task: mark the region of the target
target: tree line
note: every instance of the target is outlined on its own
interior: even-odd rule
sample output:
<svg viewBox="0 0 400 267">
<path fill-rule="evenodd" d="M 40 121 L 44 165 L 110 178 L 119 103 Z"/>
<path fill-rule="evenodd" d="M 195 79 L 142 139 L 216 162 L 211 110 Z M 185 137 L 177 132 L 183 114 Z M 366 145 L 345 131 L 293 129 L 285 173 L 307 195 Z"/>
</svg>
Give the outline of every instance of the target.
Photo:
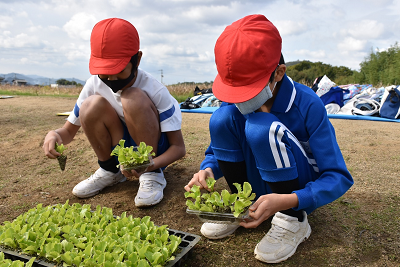
<svg viewBox="0 0 400 267">
<path fill-rule="evenodd" d="M 370 54 L 360 63 L 360 71 L 352 70 L 347 67 L 341 66 L 340 67 L 334 66 L 320 62 L 300 61 L 294 62 L 295 64 L 287 63 L 287 75 L 296 81 L 311 86 L 317 77 L 325 75 L 337 84 L 340 85 L 355 83 L 353 84 L 370 84 L 377 86 L 395 85 L 400 84 L 400 48 L 397 41 L 395 44 L 385 51 L 375 51 L 371 50 Z"/>
<path fill-rule="evenodd" d="M 63 85 L 69 85 L 82 86 L 82 84 L 78 83 L 75 81 L 69 81 L 65 79 L 58 79 L 56 82 L 56 84 Z"/>
</svg>

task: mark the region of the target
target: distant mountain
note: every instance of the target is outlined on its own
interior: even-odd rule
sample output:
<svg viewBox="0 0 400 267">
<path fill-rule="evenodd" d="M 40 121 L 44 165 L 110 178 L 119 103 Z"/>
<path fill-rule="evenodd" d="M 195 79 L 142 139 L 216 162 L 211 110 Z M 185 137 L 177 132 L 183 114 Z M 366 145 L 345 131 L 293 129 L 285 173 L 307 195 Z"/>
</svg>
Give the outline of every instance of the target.
<svg viewBox="0 0 400 267">
<path fill-rule="evenodd" d="M 41 76 L 35 75 L 27 75 L 16 73 L 10 73 L 6 74 L 0 74 L 0 80 L 2 80 L 1 83 L 12 83 L 12 81 L 16 79 L 28 81 L 27 82 L 28 85 L 47 85 L 56 83 L 57 80 L 61 79 L 65 79 L 69 81 L 74 81 L 83 85 L 85 84 L 85 81 L 74 78 L 59 78 L 53 79 L 55 78 L 49 78 Z M 4 78 L 3 80 L 1 79 Z"/>
</svg>

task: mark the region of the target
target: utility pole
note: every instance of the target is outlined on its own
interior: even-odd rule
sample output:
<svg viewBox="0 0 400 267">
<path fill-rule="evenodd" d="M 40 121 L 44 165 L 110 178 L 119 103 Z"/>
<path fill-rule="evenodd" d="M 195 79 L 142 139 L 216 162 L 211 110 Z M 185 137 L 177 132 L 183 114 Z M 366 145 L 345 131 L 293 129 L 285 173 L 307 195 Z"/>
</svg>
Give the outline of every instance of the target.
<svg viewBox="0 0 400 267">
<path fill-rule="evenodd" d="M 161 82 L 163 85 L 163 77 L 164 77 L 163 73 L 163 69 L 158 70 L 161 72 Z"/>
</svg>

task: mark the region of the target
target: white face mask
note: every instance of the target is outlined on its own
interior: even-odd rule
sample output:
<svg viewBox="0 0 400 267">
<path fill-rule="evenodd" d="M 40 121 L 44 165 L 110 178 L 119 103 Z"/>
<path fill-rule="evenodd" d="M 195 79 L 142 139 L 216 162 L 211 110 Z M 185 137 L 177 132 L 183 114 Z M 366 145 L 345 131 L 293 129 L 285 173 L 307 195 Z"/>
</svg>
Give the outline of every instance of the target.
<svg viewBox="0 0 400 267">
<path fill-rule="evenodd" d="M 275 88 L 277 83 L 275 83 L 273 89 L 271 90 L 268 83 L 265 88 L 264 87 L 262 91 L 254 97 L 247 101 L 240 103 L 235 103 L 236 106 L 243 115 L 245 115 L 253 112 L 258 109 L 269 99 L 273 97 L 273 92 Z"/>
</svg>

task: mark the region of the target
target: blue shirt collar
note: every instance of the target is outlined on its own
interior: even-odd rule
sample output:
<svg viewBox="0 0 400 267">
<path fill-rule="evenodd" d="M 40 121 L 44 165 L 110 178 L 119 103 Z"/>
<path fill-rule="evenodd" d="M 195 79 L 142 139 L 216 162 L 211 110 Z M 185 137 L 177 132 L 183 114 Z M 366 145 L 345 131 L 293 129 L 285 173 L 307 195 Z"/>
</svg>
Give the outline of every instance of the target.
<svg viewBox="0 0 400 267">
<path fill-rule="evenodd" d="M 273 105 L 271 109 L 272 112 L 283 113 L 287 113 L 291 108 L 293 104 L 294 100 L 296 96 L 296 91 L 293 80 L 285 74 L 282 80 L 282 83 L 280 87 L 277 95 L 274 101 Z"/>
</svg>

